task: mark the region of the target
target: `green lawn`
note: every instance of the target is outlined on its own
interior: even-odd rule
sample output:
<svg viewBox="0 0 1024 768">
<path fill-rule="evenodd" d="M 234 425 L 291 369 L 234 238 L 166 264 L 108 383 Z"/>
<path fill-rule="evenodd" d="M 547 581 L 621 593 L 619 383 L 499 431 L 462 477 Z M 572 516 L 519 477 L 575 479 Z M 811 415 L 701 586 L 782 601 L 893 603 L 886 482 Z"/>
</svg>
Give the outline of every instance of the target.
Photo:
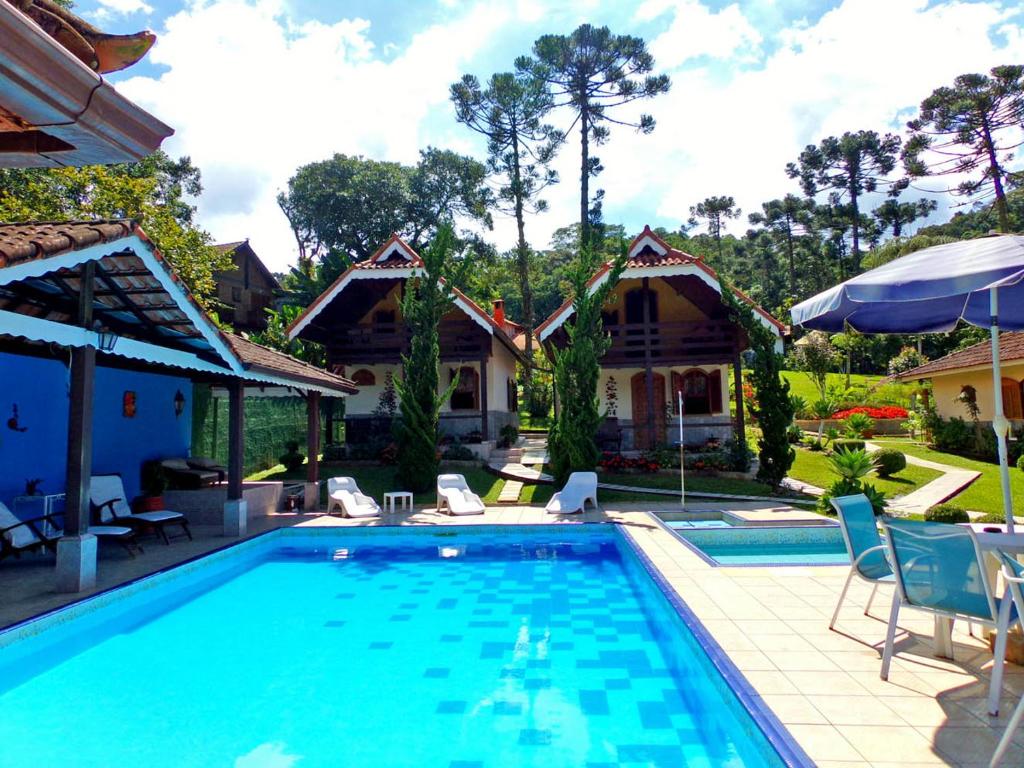
<svg viewBox="0 0 1024 768">
<path fill-rule="evenodd" d="M 403 490 L 395 479 L 396 468 L 391 466 L 373 466 L 322 462 L 320 469 L 321 478 L 325 479 L 334 476 L 349 476 L 354 478 L 362 491 L 382 504 L 384 492 Z M 479 467 L 459 467 L 450 470 L 464 475 L 471 489 L 488 504 L 495 503 L 505 481 Z M 289 480 L 302 481 L 305 477 L 305 466 L 294 473 L 286 472 L 282 464 L 254 475 L 246 479 L 255 480 Z M 436 502 L 436 492 L 433 488 L 426 492 L 415 495 L 415 504 L 432 505 Z M 326 503 L 326 483 L 322 489 L 322 502 Z"/>
<path fill-rule="evenodd" d="M 798 371 L 783 371 L 782 375 L 790 384 L 790 394 L 801 396 L 807 403 L 814 403 L 820 396 L 816 387 L 807 373 Z M 883 377 L 857 374 L 851 374 L 851 387 L 869 389 L 879 383 Z M 845 386 L 845 374 L 829 373 L 827 380 L 828 385 L 841 388 Z"/>
<path fill-rule="evenodd" d="M 823 452 L 814 452 L 799 448 L 796 452 L 796 459 L 789 473 L 789 477 L 826 489 L 838 478 L 831 470 L 827 455 Z M 891 498 L 897 495 L 905 495 L 939 477 L 941 473 L 935 470 L 908 464 L 907 468 L 895 476 L 887 479 L 879 477 L 872 472 L 867 481 Z"/>
<path fill-rule="evenodd" d="M 534 417 L 525 411 L 521 411 L 519 415 L 520 423 L 520 429 L 537 429 L 548 430 L 553 422 L 553 415 Z"/>
<path fill-rule="evenodd" d="M 921 444 L 898 441 L 873 441 L 882 444 L 890 444 L 909 455 L 957 467 L 979 471 L 983 474 L 962 492 L 949 501 L 967 509 L 981 512 L 1003 514 L 1002 493 L 998 465 L 966 458 L 933 450 Z M 1019 512 L 1024 506 L 1024 472 L 1011 467 L 1010 471 L 1011 485 L 1015 508 Z"/>
</svg>

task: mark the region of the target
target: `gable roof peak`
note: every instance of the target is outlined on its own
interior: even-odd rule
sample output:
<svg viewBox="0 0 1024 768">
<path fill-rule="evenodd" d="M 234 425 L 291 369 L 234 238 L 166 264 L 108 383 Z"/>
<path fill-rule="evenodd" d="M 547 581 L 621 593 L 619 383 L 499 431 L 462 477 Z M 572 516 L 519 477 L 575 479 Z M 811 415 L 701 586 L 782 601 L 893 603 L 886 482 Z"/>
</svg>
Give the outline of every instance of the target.
<svg viewBox="0 0 1024 768">
<path fill-rule="evenodd" d="M 378 263 L 386 261 L 394 256 L 414 264 L 421 263 L 420 255 L 410 246 L 394 231 L 389 239 L 376 250 L 369 258 L 369 263 Z"/>
</svg>

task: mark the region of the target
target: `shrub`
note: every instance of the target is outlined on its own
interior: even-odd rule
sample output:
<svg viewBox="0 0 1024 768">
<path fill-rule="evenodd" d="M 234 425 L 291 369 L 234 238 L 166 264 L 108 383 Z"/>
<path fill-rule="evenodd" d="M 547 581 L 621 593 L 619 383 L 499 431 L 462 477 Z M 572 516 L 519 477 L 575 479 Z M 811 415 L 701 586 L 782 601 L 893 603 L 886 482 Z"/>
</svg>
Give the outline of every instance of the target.
<svg viewBox="0 0 1024 768">
<path fill-rule="evenodd" d="M 863 451 L 865 448 L 865 441 L 856 439 L 834 439 L 832 445 L 833 452 L 850 451 Z"/>
<path fill-rule="evenodd" d="M 790 425 L 787 431 L 787 435 L 788 441 L 792 444 L 798 444 L 802 441 L 804 434 L 802 429 L 795 423 Z"/>
<path fill-rule="evenodd" d="M 928 358 L 912 346 L 904 346 L 897 355 L 891 358 L 888 363 L 888 372 L 890 376 L 908 371 L 920 366 L 929 361 Z"/>
<path fill-rule="evenodd" d="M 829 458 L 830 469 L 842 479 L 859 482 L 861 478 L 867 476 L 875 467 L 873 460 L 864 449 L 856 450 L 840 450 L 832 454 Z"/>
<path fill-rule="evenodd" d="M 876 452 L 873 457 L 877 468 L 877 472 L 880 477 L 886 478 L 898 473 L 905 469 L 907 465 L 907 461 L 905 455 L 898 450 L 887 448 Z"/>
<path fill-rule="evenodd" d="M 973 522 L 991 524 L 1006 524 L 1006 516 L 1002 513 L 987 513 L 979 518 L 975 518 Z"/>
<path fill-rule="evenodd" d="M 508 448 L 514 445 L 518 439 L 519 433 L 518 428 L 512 424 L 506 424 L 500 429 L 499 436 L 497 443 L 497 447 L 502 448 Z"/>
<path fill-rule="evenodd" d="M 847 416 L 843 424 L 846 437 L 855 439 L 867 437 L 874 427 L 874 419 L 864 413 L 859 412 L 855 412 Z"/>
<path fill-rule="evenodd" d="M 940 504 L 930 508 L 925 513 L 925 520 L 931 522 L 937 522 L 953 524 L 964 523 L 971 521 L 968 515 L 963 508 L 953 504 Z"/>
<path fill-rule="evenodd" d="M 794 394 L 790 394 L 790 400 L 796 418 L 807 418 L 810 413 L 810 407 L 806 399 L 799 395 Z"/>
<path fill-rule="evenodd" d="M 1024 472 L 1024 454 L 1020 455 L 1016 462 L 1016 467 Z"/>
<path fill-rule="evenodd" d="M 908 412 L 906 408 L 895 406 L 883 406 L 879 407 L 869 406 L 858 406 L 836 411 L 832 415 L 832 419 L 843 420 L 854 414 L 861 414 L 867 416 L 872 419 L 903 419 L 908 416 Z"/>
<path fill-rule="evenodd" d="M 935 447 L 940 451 L 952 453 L 963 453 L 969 450 L 974 444 L 975 434 L 973 427 L 968 425 L 966 421 L 958 417 L 946 421 L 936 418 L 932 431 Z"/>
<path fill-rule="evenodd" d="M 347 456 L 347 452 L 346 445 L 341 443 L 332 443 L 324 447 L 323 454 L 323 459 L 325 462 L 330 461 L 339 461 L 344 460 Z"/>
<path fill-rule="evenodd" d="M 885 510 L 886 504 L 884 492 L 878 491 L 873 485 L 845 479 L 840 479 L 835 482 L 817 502 L 816 509 L 819 513 L 831 516 L 836 516 L 836 512 L 831 503 L 832 498 L 857 494 L 861 493 L 865 495 L 872 506 L 875 515 L 882 514 Z"/>
<path fill-rule="evenodd" d="M 305 460 L 305 456 L 298 451 L 299 443 L 296 441 L 288 441 L 286 444 L 286 453 L 279 457 L 280 463 L 285 466 L 286 470 L 291 471 L 295 471 L 299 469 Z"/>
<path fill-rule="evenodd" d="M 819 452 L 824 450 L 824 445 L 821 440 L 814 439 L 807 445 L 808 449 L 815 452 Z"/>
<path fill-rule="evenodd" d="M 477 458 L 475 454 L 467 447 L 457 440 L 446 448 L 442 454 L 442 459 L 452 461 L 470 461 Z"/>
</svg>

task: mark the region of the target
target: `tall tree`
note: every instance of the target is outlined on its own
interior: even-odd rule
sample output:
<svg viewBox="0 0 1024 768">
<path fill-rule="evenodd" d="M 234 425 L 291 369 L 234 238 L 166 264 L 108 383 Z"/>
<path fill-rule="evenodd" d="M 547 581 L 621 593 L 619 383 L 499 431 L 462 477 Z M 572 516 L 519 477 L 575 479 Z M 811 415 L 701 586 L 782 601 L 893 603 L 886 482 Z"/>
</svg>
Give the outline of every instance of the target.
<svg viewBox="0 0 1024 768">
<path fill-rule="evenodd" d="M 848 201 L 852 242 L 852 265 L 855 272 L 859 270 L 861 222 L 860 199 L 864 193 L 874 192 L 879 186 L 893 183 L 887 177 L 895 168 L 901 146 L 901 138 L 892 134 L 879 135 L 876 131 L 845 132 L 841 137 L 830 136 L 822 140 L 819 145 L 808 145 L 800 155 L 797 162 L 787 164 L 786 171 L 791 178 L 798 178 L 807 197 L 814 197 L 820 191 L 833 190 Z"/>
<path fill-rule="evenodd" d="M 608 28 L 583 24 L 569 35 L 544 35 L 535 42 L 532 57 L 520 57 L 516 62 L 517 70 L 544 83 L 553 95 L 555 107 L 569 107 L 576 115 L 570 130 L 578 124 L 581 143 L 580 185 L 580 219 L 582 247 L 593 247 L 592 234 L 594 219 L 599 217 L 602 192 L 597 192 L 595 207 L 591 207 L 590 180 L 603 170 L 599 158 L 590 155 L 590 143 L 600 147 L 610 136 L 610 124 L 627 125 L 645 133 L 652 132 L 656 124 L 652 115 L 642 114 L 636 122 L 612 117 L 609 112 L 628 103 L 666 93 L 671 86 L 667 75 L 652 75 L 654 61 L 642 38 L 625 35 L 613 35 Z"/>
<path fill-rule="evenodd" d="M 922 198 L 912 202 L 901 202 L 897 197 L 889 197 L 872 212 L 877 224 L 881 230 L 890 229 L 894 238 L 902 237 L 903 229 L 917 220 L 926 217 L 937 209 L 937 200 Z"/>
<path fill-rule="evenodd" d="M 433 238 L 439 225 L 460 218 L 473 220 L 487 227 L 491 226 L 489 208 L 492 195 L 486 184 L 487 171 L 483 163 L 449 151 L 427 148 L 415 166 L 336 154 L 332 158 L 302 166 L 288 182 L 288 190 L 278 195 L 278 202 L 289 221 L 298 245 L 300 260 L 321 267 L 320 282 L 331 282 L 347 264 L 367 259 L 395 231 L 417 250 Z"/>
<path fill-rule="evenodd" d="M 690 212 L 691 216 L 689 222 L 691 226 L 697 226 L 702 219 L 707 224 L 708 232 L 715 241 L 718 254 L 718 268 L 724 268 L 724 259 L 722 251 L 722 235 L 727 226 L 728 219 L 737 219 L 742 212 L 735 204 L 733 196 L 711 196 L 691 207 Z"/>
<path fill-rule="evenodd" d="M 412 280 L 402 302 L 403 319 L 410 332 L 409 354 L 402 356 L 403 376 L 394 382 L 400 398 L 400 417 L 395 429 L 398 448 L 398 478 L 403 486 L 414 492 L 422 492 L 431 487 L 437 475 L 438 461 L 437 455 L 439 412 L 455 384 L 446 392 L 438 392 L 440 359 L 438 333 L 441 319 L 454 303 L 450 287 L 460 282 L 469 262 L 453 258 L 455 238 L 450 225 L 442 224 L 431 244 L 422 254 L 424 265 L 418 277 Z"/>
<path fill-rule="evenodd" d="M 175 160 L 159 151 L 137 163 L 48 169 L 0 169 L 0 221 L 21 221 L 30 220 L 59 221 L 119 218 L 136 219 L 198 300 L 210 311 L 216 312 L 214 272 L 231 268 L 231 256 L 213 247 L 210 235 L 194 224 L 195 208 L 189 200 L 202 192 L 200 172 L 186 156 Z"/>
<path fill-rule="evenodd" d="M 466 75 L 450 89 L 458 121 L 488 138 L 488 170 L 502 179 L 498 190 L 497 208 L 514 216 L 517 226 L 516 260 L 522 304 L 522 322 L 526 330 L 526 380 L 528 388 L 532 388 L 534 305 L 530 279 L 531 253 L 525 231 L 525 214 L 546 210 L 547 202 L 538 196 L 544 188 L 557 181 L 557 173 L 549 166 L 562 139 L 562 134 L 544 121 L 553 106 L 552 96 L 543 82 L 521 74 L 501 73 L 492 76 L 484 89 L 475 76 Z"/>
<path fill-rule="evenodd" d="M 594 471 L 600 455 L 595 440 L 602 419 L 598 396 L 598 382 L 600 375 L 600 360 L 612 344 L 604 329 L 601 309 L 625 269 L 627 252 L 623 243 L 613 262 L 607 280 L 592 290 L 589 280 L 601 264 L 602 258 L 586 245 L 581 248 L 578 258 L 574 260 L 568 275 L 573 297 L 573 314 L 563 327 L 568 337 L 568 345 L 555 351 L 554 376 L 560 407 L 549 435 L 549 451 L 553 473 L 559 483 L 564 483 L 573 471 Z"/>
<path fill-rule="evenodd" d="M 912 134 L 903 152 L 906 170 L 911 177 L 934 175 L 964 175 L 968 177 L 949 191 L 975 200 L 994 194 L 1001 232 L 1011 232 L 1006 196 L 1007 186 L 1020 182 L 1022 174 L 1012 171 L 1013 150 L 1022 144 L 1019 131 L 1024 121 L 1024 65 L 993 67 L 990 76 L 979 74 L 965 74 L 956 78 L 952 87 L 939 87 L 921 103 L 918 117 L 907 123 Z"/>
<path fill-rule="evenodd" d="M 762 211 L 749 214 L 748 219 L 751 224 L 763 226 L 781 240 L 784 246 L 788 264 L 789 290 L 791 296 L 797 296 L 797 284 L 795 250 L 795 241 L 798 229 L 807 224 L 812 206 L 808 200 L 792 194 L 787 194 L 784 198 L 771 200 L 762 204 Z"/>
</svg>

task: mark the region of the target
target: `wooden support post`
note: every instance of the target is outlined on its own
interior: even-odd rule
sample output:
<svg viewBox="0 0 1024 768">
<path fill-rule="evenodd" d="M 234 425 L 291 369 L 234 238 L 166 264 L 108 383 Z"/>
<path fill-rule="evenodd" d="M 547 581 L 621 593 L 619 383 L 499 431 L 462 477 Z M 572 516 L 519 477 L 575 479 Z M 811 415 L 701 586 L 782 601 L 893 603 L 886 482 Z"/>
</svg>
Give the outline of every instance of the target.
<svg viewBox="0 0 1024 768">
<path fill-rule="evenodd" d="M 334 424 L 334 410 L 335 398 L 329 397 L 325 399 L 325 419 L 326 445 L 330 446 L 334 444 L 334 435 L 335 431 Z"/>
<path fill-rule="evenodd" d="M 488 412 L 489 408 L 488 399 L 487 357 L 481 357 L 480 362 L 480 375 L 478 380 L 480 388 L 480 398 L 481 424 L 482 439 L 486 441 L 490 439 L 489 432 L 489 421 Z"/>
<path fill-rule="evenodd" d="M 310 391 L 306 396 L 307 410 L 307 483 L 318 483 L 319 479 L 320 424 L 320 393 L 316 391 Z"/>
<path fill-rule="evenodd" d="M 655 404 L 650 335 L 651 335 L 650 296 L 649 278 L 644 276 L 642 283 L 644 338 L 644 357 L 645 383 L 647 402 L 647 437 L 648 445 L 636 447 L 651 448 L 656 444 L 655 435 Z"/>
<path fill-rule="evenodd" d="M 745 421 L 745 412 L 743 396 L 743 387 L 741 357 L 737 351 L 733 361 L 734 393 L 736 404 L 735 438 L 743 444 L 746 442 Z"/>
<path fill-rule="evenodd" d="M 244 383 L 238 379 L 229 381 L 228 388 L 228 500 L 233 501 L 242 499 L 244 464 Z"/>
<path fill-rule="evenodd" d="M 56 588 L 59 592 L 74 593 L 93 588 L 96 582 L 96 540 L 88 532 L 91 514 L 90 487 L 91 483 L 93 418 L 96 349 L 91 346 L 71 348 L 69 406 L 65 486 L 65 507 L 63 536 L 57 546 Z M 76 323 L 83 328 L 91 328 L 93 317 L 95 262 L 87 262 L 82 266 L 76 318 Z"/>
</svg>

